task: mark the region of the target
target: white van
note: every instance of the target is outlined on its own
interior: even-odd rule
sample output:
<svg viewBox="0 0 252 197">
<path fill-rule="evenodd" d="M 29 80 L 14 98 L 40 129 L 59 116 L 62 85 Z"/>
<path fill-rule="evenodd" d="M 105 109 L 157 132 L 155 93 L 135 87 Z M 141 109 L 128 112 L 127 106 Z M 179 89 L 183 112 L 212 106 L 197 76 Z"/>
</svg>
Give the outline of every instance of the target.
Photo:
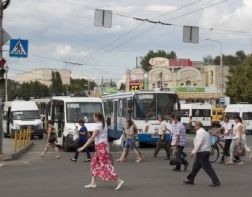
<svg viewBox="0 0 252 197">
<path fill-rule="evenodd" d="M 41 140 L 43 137 L 44 130 L 42 128 L 41 118 L 39 112 L 37 105 L 32 101 L 13 101 L 11 102 L 5 102 L 4 104 L 3 117 L 3 131 L 5 136 L 8 137 L 13 137 L 16 130 L 31 128 L 32 132 L 32 136 L 38 136 Z"/>
<path fill-rule="evenodd" d="M 195 126 L 195 122 L 198 121 L 202 122 L 203 125 L 205 129 L 209 129 L 211 127 L 212 113 L 212 107 L 210 104 L 204 103 L 193 103 L 189 104 L 181 104 L 180 106 L 180 110 L 179 114 L 181 118 L 181 122 L 184 123 L 187 132 L 189 133 L 193 131 L 193 127 Z"/>
<path fill-rule="evenodd" d="M 68 151 L 75 146 L 74 136 L 76 135 L 76 128 L 78 124 L 79 119 L 83 119 L 87 128 L 87 129 L 90 134 L 94 131 L 95 127 L 94 112 L 100 112 L 104 115 L 103 105 L 101 99 L 96 97 L 75 97 L 65 96 L 63 97 L 53 97 L 50 102 L 50 110 L 48 119 L 51 119 L 54 123 L 55 132 L 57 133 L 58 140 L 58 144 L 63 147 L 65 151 Z"/>
<path fill-rule="evenodd" d="M 231 104 L 227 106 L 225 110 L 225 114 L 229 116 L 231 123 L 235 123 L 234 122 L 235 117 L 240 116 L 243 120 L 246 126 L 246 131 L 248 134 L 252 134 L 252 104 Z"/>
</svg>

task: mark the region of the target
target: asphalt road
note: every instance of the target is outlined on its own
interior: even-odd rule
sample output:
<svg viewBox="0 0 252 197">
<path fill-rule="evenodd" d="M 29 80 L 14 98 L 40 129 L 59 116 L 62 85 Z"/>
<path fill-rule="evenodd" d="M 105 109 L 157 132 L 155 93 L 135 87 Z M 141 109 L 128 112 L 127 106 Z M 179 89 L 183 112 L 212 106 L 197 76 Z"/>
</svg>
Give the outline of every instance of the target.
<svg viewBox="0 0 252 197">
<path fill-rule="evenodd" d="M 135 163 L 133 154 L 130 155 L 128 162 L 122 163 L 116 163 L 116 168 L 119 174 L 125 181 L 124 187 L 119 191 L 114 191 L 115 183 L 98 182 L 98 188 L 94 189 L 84 189 L 83 185 L 88 184 L 90 179 L 89 163 L 84 163 L 82 155 L 77 163 L 73 163 L 68 159 L 72 157 L 73 153 L 62 153 L 62 158 L 59 160 L 54 159 L 54 154 L 51 150 L 44 160 L 39 156 L 45 141 L 35 140 L 35 145 L 31 151 L 18 160 L 7 163 L 5 167 L 0 167 L 0 196 L 7 197 L 64 197 L 68 196 L 111 197 L 115 196 L 126 197 L 130 196 L 134 197 L 171 196 L 175 197 L 188 196 L 200 197 L 203 196 L 221 196 L 236 197 L 240 195 L 244 197 L 251 196 L 252 174 L 252 161 L 246 159 L 246 166 L 227 166 L 214 163 L 214 167 L 223 185 L 218 188 L 209 188 L 210 180 L 202 170 L 195 181 L 197 185 L 191 186 L 184 185 L 182 182 L 190 171 L 186 172 L 175 173 L 169 165 L 168 161 L 164 160 L 164 154 L 162 151 L 157 159 L 152 157 L 153 148 L 146 148 L 142 149 L 145 160 L 143 163 Z M 120 153 L 114 152 L 113 154 L 114 158 L 118 158 Z M 252 136 L 249 136 L 248 144 L 252 145 Z M 194 136 L 189 136 L 190 142 Z M 191 157 L 189 162 L 192 163 Z M 192 147 L 188 147 L 188 150 Z"/>
</svg>

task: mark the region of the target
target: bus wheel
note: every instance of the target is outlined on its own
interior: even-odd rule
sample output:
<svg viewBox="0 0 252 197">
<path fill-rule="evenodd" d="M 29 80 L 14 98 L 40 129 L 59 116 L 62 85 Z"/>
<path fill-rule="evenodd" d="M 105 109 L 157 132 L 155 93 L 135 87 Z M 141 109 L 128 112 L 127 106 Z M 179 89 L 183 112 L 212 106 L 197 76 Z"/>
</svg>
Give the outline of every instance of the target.
<svg viewBox="0 0 252 197">
<path fill-rule="evenodd" d="M 70 150 L 70 149 L 67 143 L 65 137 L 63 140 L 63 148 L 65 152 L 69 152 Z"/>
</svg>

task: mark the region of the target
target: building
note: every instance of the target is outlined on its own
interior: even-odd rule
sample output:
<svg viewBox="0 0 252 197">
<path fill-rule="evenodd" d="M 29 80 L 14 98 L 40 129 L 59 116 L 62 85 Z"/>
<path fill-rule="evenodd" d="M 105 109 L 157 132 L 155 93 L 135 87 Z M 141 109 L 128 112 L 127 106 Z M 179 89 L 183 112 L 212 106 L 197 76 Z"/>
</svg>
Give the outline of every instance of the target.
<svg viewBox="0 0 252 197">
<path fill-rule="evenodd" d="M 28 82 L 33 81 L 38 81 L 43 84 L 49 86 L 52 84 L 52 80 L 51 82 L 52 76 L 52 72 L 59 72 L 61 76 L 62 82 L 65 86 L 66 85 L 70 84 L 70 81 L 71 71 L 66 69 L 36 69 L 31 71 L 16 75 L 16 79 L 15 80 L 20 83 Z"/>
<path fill-rule="evenodd" d="M 222 83 L 222 68 L 218 65 L 205 65 L 201 62 L 194 62 L 189 59 L 175 59 L 169 60 L 165 58 L 152 58 L 149 63 L 152 65 L 152 69 L 148 72 L 146 72 L 140 68 L 136 68 L 132 70 L 127 70 L 126 75 L 126 91 L 134 91 L 140 89 L 150 90 L 161 89 L 169 89 L 176 92 L 181 100 L 185 102 L 206 102 L 215 103 L 216 100 L 222 97 L 222 89 L 225 90 L 226 88 L 227 77 L 229 74 L 229 67 L 224 65 L 223 70 L 223 79 L 224 83 Z"/>
</svg>

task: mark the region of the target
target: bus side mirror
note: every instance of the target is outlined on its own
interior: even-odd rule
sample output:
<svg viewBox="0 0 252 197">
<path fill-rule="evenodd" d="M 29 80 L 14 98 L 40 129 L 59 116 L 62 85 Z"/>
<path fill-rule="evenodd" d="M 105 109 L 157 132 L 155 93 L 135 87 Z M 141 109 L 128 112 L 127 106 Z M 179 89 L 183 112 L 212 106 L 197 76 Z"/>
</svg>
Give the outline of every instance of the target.
<svg viewBox="0 0 252 197">
<path fill-rule="evenodd" d="M 107 126 L 111 126 L 111 118 L 109 116 L 106 121 L 107 125 Z"/>
</svg>

